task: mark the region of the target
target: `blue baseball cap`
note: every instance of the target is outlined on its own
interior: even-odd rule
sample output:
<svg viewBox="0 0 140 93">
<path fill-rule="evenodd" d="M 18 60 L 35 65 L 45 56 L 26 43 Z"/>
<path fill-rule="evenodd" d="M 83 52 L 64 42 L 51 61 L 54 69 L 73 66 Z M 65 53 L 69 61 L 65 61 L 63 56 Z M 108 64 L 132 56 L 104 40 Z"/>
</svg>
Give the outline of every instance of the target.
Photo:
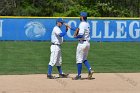
<svg viewBox="0 0 140 93">
<path fill-rule="evenodd" d="M 59 18 L 55 21 L 58 22 L 64 23 L 64 22 L 63 18 Z"/>
<path fill-rule="evenodd" d="M 80 12 L 80 16 L 87 17 L 87 12 Z"/>
</svg>

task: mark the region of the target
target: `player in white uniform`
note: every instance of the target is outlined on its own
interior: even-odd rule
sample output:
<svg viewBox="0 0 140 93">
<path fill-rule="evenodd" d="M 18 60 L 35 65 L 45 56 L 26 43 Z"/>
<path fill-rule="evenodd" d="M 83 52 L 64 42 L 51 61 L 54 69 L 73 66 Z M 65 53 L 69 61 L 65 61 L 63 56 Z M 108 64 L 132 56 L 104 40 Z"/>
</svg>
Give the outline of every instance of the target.
<svg viewBox="0 0 140 93">
<path fill-rule="evenodd" d="M 67 26 L 65 31 L 61 31 L 60 27 L 62 26 L 64 22 L 62 18 L 58 18 L 56 21 L 56 25 L 53 29 L 51 36 L 51 42 L 52 44 L 50 50 L 51 50 L 50 61 L 48 67 L 48 69 L 47 78 L 51 79 L 55 79 L 54 75 L 53 77 L 52 74 L 52 69 L 55 64 L 57 68 L 59 73 L 59 77 L 64 78 L 65 78 L 69 75 L 68 74 L 64 74 L 62 71 L 61 66 L 62 62 L 61 51 L 61 45 L 63 42 L 63 35 L 64 37 L 68 29 Z"/>
<path fill-rule="evenodd" d="M 76 53 L 76 57 L 77 69 L 78 75 L 74 78 L 72 79 L 76 80 L 81 79 L 82 63 L 84 63 L 88 70 L 88 79 L 91 79 L 94 72 L 91 68 L 87 59 L 88 53 L 90 46 L 89 39 L 90 41 L 90 26 L 88 22 L 87 21 L 87 13 L 85 12 L 81 12 L 80 15 L 80 19 L 81 23 L 79 24 L 79 28 L 73 28 L 69 26 L 69 28 L 72 28 L 70 29 L 75 31 L 74 37 L 77 38 L 79 43 L 78 44 Z"/>
</svg>

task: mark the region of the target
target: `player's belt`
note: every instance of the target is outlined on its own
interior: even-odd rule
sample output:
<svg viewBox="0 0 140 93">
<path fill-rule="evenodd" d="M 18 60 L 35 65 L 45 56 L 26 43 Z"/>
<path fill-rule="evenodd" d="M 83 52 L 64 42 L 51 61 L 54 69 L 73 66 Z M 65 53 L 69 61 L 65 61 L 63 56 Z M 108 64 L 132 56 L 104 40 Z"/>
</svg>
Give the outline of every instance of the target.
<svg viewBox="0 0 140 93">
<path fill-rule="evenodd" d="M 62 46 L 59 44 L 52 43 L 52 45 L 55 45 Z"/>
<path fill-rule="evenodd" d="M 78 40 L 81 41 L 88 41 L 86 40 Z"/>
</svg>

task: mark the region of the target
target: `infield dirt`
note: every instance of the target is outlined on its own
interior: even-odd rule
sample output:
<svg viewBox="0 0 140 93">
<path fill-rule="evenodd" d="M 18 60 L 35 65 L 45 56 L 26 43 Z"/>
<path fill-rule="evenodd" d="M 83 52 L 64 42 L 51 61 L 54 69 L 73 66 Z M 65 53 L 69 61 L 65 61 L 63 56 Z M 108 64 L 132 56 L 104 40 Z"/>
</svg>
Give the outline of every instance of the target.
<svg viewBox="0 0 140 93">
<path fill-rule="evenodd" d="M 94 79 L 90 80 L 85 79 L 87 76 L 87 74 L 82 74 L 83 80 L 73 80 L 70 78 L 60 79 L 60 78 L 52 80 L 48 79 L 47 78 L 45 74 L 26 75 L 0 75 L 0 93 L 140 93 L 140 73 L 96 73 L 93 75 Z M 74 77 L 76 75 L 74 74 L 70 74 L 70 77 Z M 59 76 L 57 75 L 55 74 L 55 76 Z"/>
</svg>

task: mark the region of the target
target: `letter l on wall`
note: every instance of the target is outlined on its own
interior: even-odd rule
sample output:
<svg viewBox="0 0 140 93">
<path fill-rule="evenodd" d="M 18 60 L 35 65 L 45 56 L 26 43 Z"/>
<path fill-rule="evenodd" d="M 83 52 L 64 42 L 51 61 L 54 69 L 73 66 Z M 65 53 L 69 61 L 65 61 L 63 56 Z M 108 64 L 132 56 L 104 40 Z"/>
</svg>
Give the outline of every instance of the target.
<svg viewBox="0 0 140 93">
<path fill-rule="evenodd" d="M 0 37 L 2 37 L 2 24 L 3 20 L 0 20 Z"/>
</svg>

